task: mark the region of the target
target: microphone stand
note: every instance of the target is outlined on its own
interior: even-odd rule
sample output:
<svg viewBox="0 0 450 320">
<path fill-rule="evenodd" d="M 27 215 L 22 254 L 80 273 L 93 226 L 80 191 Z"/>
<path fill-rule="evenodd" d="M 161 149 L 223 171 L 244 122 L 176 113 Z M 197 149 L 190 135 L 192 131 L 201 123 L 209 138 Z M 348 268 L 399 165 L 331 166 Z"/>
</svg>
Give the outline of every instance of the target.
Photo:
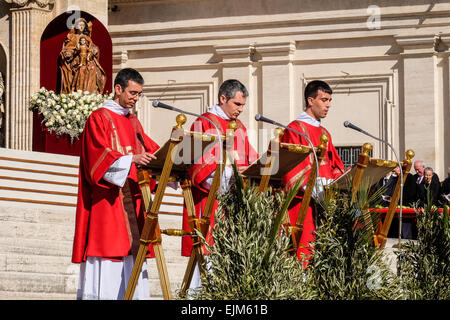
<svg viewBox="0 0 450 320">
<path fill-rule="evenodd" d="M 178 108 L 161 103 L 159 100 L 155 99 L 152 103 L 153 107 L 158 108 L 158 107 L 163 108 L 181 113 L 185 113 L 194 116 L 201 118 L 206 120 L 212 124 L 216 130 L 218 135 L 220 151 L 219 158 L 219 165 L 223 164 L 223 148 L 221 136 L 221 133 L 216 125 L 213 121 L 199 114 L 194 113 L 187 111 L 182 110 Z M 220 190 L 222 187 L 222 166 L 220 166 L 220 170 L 219 172 L 221 177 L 220 182 Z"/>
<path fill-rule="evenodd" d="M 255 114 L 255 120 L 258 121 L 262 121 L 271 124 L 279 126 L 296 133 L 301 136 L 305 138 L 308 142 L 312 150 L 314 157 L 316 165 L 316 182 L 319 175 L 319 165 L 317 155 L 315 151 L 315 149 L 310 139 L 305 135 L 296 130 L 273 120 L 267 118 L 259 114 Z"/>
<path fill-rule="evenodd" d="M 400 201 L 399 222 L 399 229 L 398 242 L 399 250 L 401 247 L 401 241 L 402 221 L 402 215 L 403 193 L 403 169 L 398 156 L 395 150 L 391 144 L 390 143 L 379 138 L 374 136 L 367 132 L 361 129 L 357 129 L 351 126 L 347 126 L 344 122 L 344 126 L 349 127 L 362 133 L 368 136 L 389 146 L 393 152 L 397 160 L 398 164 L 400 168 Z"/>
</svg>

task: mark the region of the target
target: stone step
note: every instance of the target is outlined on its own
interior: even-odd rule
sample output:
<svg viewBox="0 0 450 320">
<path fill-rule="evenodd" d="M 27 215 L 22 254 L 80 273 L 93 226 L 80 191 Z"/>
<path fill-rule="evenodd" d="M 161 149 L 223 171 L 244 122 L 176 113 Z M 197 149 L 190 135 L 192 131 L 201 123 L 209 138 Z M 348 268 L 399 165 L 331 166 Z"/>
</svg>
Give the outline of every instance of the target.
<svg viewBox="0 0 450 320">
<path fill-rule="evenodd" d="M 75 208 L 60 209 L 56 210 L 32 208 L 28 207 L 11 205 L 9 206 L 0 205 L 0 221 L 8 221 L 34 223 L 61 224 L 74 226 L 75 222 Z"/>
<path fill-rule="evenodd" d="M 50 274 L 20 272 L 0 272 L 0 291 L 23 292 L 37 293 L 41 292 L 46 293 L 63 293 L 61 294 L 76 293 L 77 288 L 78 275 L 74 274 L 72 275 Z"/>
<path fill-rule="evenodd" d="M 76 290 L 78 283 L 79 266 L 74 264 L 69 264 L 63 273 L 54 266 L 50 266 L 50 269 L 45 272 L 33 272 L 25 266 L 20 267 L 21 271 L 4 271 L 0 272 L 0 299 L 65 299 L 75 299 Z M 167 266 L 168 270 L 171 289 L 173 296 L 180 289 L 185 270 L 185 264 L 180 263 Z M 156 266 L 148 260 L 148 265 L 149 283 L 151 294 L 151 299 L 162 299 L 162 294 L 159 277 Z M 39 262 L 43 261 L 45 257 L 31 257 L 28 262 L 32 260 Z M 12 260 L 17 258 L 17 263 L 21 258 L 13 257 Z M 45 295 L 38 295 L 43 292 Z M 0 265 L 1 263 L 1 255 L 0 257 Z"/>
<path fill-rule="evenodd" d="M 75 299 L 80 265 L 71 263 L 72 250 L 76 211 L 76 198 L 78 178 L 78 157 L 12 150 L 0 148 L 0 299 Z M 173 292 L 181 285 L 188 259 L 187 257 L 181 257 L 181 238 L 162 234 L 162 245 Z M 176 190 L 167 187 L 160 210 L 159 221 L 161 229 L 174 228 L 179 229 L 182 225 L 182 208 L 183 200 L 180 187 Z M 151 299 L 163 299 L 155 259 L 149 259 L 147 261 L 152 291 Z M 56 195 L 54 191 L 70 193 L 72 195 Z"/>
<path fill-rule="evenodd" d="M 13 199 L 22 200 L 26 199 L 27 201 L 36 202 L 38 201 L 43 202 L 61 203 L 61 205 L 65 204 L 69 204 L 75 206 L 77 202 L 77 198 L 76 194 L 66 193 L 59 192 L 58 194 L 55 194 L 55 191 L 48 192 L 44 192 L 40 190 L 34 191 L 35 190 L 29 191 L 25 190 L 7 189 L 0 187 L 0 197 L 3 199 Z"/>
<path fill-rule="evenodd" d="M 58 293 L 36 292 L 27 292 L 5 291 L 0 291 L 0 300 L 76 300 L 76 293 Z"/>
<path fill-rule="evenodd" d="M 20 210 L 25 207 L 31 209 L 36 209 L 51 210 L 60 209 L 62 210 L 71 209 L 75 210 L 77 204 L 73 203 L 51 202 L 38 200 L 38 201 L 34 200 L 30 200 L 23 197 L 19 193 L 13 198 L 2 198 L 0 195 L 0 206 L 7 206 L 17 208 L 15 209 Z"/>
<path fill-rule="evenodd" d="M 42 239 L 58 241 L 72 241 L 74 233 L 74 224 L 68 224 L 30 223 L 24 222 L 20 223 L 8 221 L 3 221 L 0 225 L 0 237 L 8 237 L 20 239 Z"/>
<path fill-rule="evenodd" d="M 0 191 L 7 189 L 12 189 L 17 192 L 22 192 L 22 190 L 35 190 L 40 191 L 43 193 L 56 191 L 61 192 L 73 194 L 76 196 L 78 191 L 78 186 L 77 181 L 75 181 L 69 185 L 60 184 L 52 183 L 44 183 L 38 180 L 29 179 L 25 180 L 20 180 L 16 178 L 9 176 L 0 177 Z"/>
<path fill-rule="evenodd" d="M 169 276 L 169 278 L 179 279 L 183 277 L 188 263 L 188 258 L 186 257 L 181 257 L 176 261 L 174 261 L 170 263 L 166 263 L 167 268 Z M 147 263 L 149 272 L 149 278 L 159 278 L 159 275 L 155 259 L 147 259 Z"/>
<path fill-rule="evenodd" d="M 71 257 L 67 256 L 55 256 L 33 255 L 26 255 L 14 253 L 2 254 L 0 256 L 0 271 L 7 272 L 24 272 L 28 273 L 61 274 L 61 275 L 74 274 L 74 272 L 78 272 L 78 267 L 71 263 Z"/>
<path fill-rule="evenodd" d="M 8 167 L 4 170 L 25 171 L 27 172 L 42 171 L 52 172 L 56 175 L 64 175 L 77 176 L 79 170 L 77 162 L 76 164 L 69 162 L 65 158 L 63 163 L 53 159 L 41 159 L 33 155 L 32 157 L 28 158 L 23 158 L 6 155 L 2 154 L 4 155 L 0 155 L 0 168 Z"/>
<path fill-rule="evenodd" d="M 59 241 L 47 240 L 25 239 L 21 239 L 4 237 L 0 237 L 0 250 L 1 254 L 14 255 L 21 255 L 26 257 L 30 255 L 57 257 L 67 260 L 70 264 L 72 252 L 72 241 Z M 187 261 L 188 257 L 182 257 L 180 249 L 175 245 L 173 246 L 163 246 L 164 253 L 166 264 L 169 265 L 180 263 L 180 261 Z M 149 259 L 153 261 L 155 259 Z"/>
<path fill-rule="evenodd" d="M 7 254 L 14 253 L 24 255 L 36 254 L 37 255 L 50 255 L 55 256 L 70 257 L 72 253 L 72 247 L 73 241 L 58 241 L 43 239 L 20 239 L 0 236 L 0 252 Z"/>
<path fill-rule="evenodd" d="M 79 157 L 75 156 L 66 155 L 50 153 L 42 152 L 31 151 L 12 149 L 4 148 L 0 148 L 0 157 L 31 160 L 36 160 L 44 162 L 53 163 L 61 163 L 61 164 L 77 166 L 79 165 Z"/>
<path fill-rule="evenodd" d="M 30 179 L 38 181 L 44 181 L 43 185 L 44 184 L 52 184 L 56 186 L 60 183 L 64 183 L 77 184 L 78 180 L 78 174 L 76 173 L 68 175 L 53 174 L 54 171 L 47 170 L 43 170 L 40 172 L 33 172 L 22 170 L 18 170 L 14 168 L 8 168 L 0 167 L 0 177 L 6 177 L 15 178 L 18 180 Z"/>
</svg>

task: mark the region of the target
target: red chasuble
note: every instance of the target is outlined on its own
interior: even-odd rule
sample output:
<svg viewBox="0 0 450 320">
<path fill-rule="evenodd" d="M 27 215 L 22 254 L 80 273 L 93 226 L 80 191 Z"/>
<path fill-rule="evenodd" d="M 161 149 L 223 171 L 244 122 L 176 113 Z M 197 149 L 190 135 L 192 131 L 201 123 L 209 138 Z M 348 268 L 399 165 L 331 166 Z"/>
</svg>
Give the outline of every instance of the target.
<svg viewBox="0 0 450 320">
<path fill-rule="evenodd" d="M 216 164 L 219 159 L 219 152 L 215 152 L 220 148 L 211 148 L 211 151 L 206 153 L 193 165 L 189 171 L 189 175 L 192 181 L 192 192 L 197 218 L 204 211 L 209 191 L 202 187 L 201 184 L 210 174 L 216 170 Z M 247 130 L 240 120 L 236 120 L 238 127 L 235 132 L 235 139 L 233 148 L 235 161 L 237 166 L 247 166 L 257 159 L 258 155 L 248 141 Z M 191 131 L 202 132 L 206 132 L 212 134 L 217 134 L 215 127 L 208 121 L 199 117 L 191 126 Z M 207 112 L 201 116 L 206 117 L 214 122 L 224 136 L 226 135 L 227 128 L 229 121 L 222 118 L 211 113 Z M 190 236 L 184 236 L 182 239 L 182 256 L 190 256 L 192 249 L 192 241 Z M 183 229 L 190 232 L 186 207 L 183 208 Z M 214 213 L 217 209 L 217 201 L 215 201 L 210 218 L 210 230 L 214 225 Z M 205 239 L 211 243 L 211 235 L 209 231 Z"/>
<path fill-rule="evenodd" d="M 86 256 L 100 257 L 108 259 L 119 260 L 123 257 L 131 254 L 132 235 L 138 230 L 140 235 L 145 219 L 141 194 L 137 180 L 137 167 L 132 163 L 124 189 L 103 180 L 103 176 L 110 166 L 119 158 L 128 154 L 138 154 L 144 152 L 142 144 L 137 137 L 137 133 L 141 134 L 148 152 L 154 152 L 160 147 L 145 134 L 138 119 L 132 114 L 125 116 L 117 114 L 105 108 L 100 108 L 91 114 L 86 123 L 82 140 L 82 152 L 80 157 L 79 182 L 75 230 L 72 259 L 73 264 L 86 261 Z M 153 257 L 153 249 L 150 244 L 149 250 L 150 256 Z M 124 194 L 128 195 L 124 199 Z"/>
<path fill-rule="evenodd" d="M 307 136 L 311 141 L 314 147 L 320 145 L 320 135 L 324 133 L 328 136 L 329 140 L 325 155 L 319 167 L 319 176 L 328 179 L 335 179 L 341 175 L 344 171 L 344 166 L 332 142 L 331 136 L 327 130 L 321 126 L 317 127 L 306 123 L 302 121 L 295 120 L 287 126 Z M 307 212 L 304 223 L 304 228 L 297 253 L 299 260 L 302 254 L 308 255 L 312 253 L 309 244 L 315 238 L 313 234 L 315 227 L 313 217 L 313 211 L 311 206 L 309 206 Z M 306 184 L 310 173 L 311 168 L 314 162 L 314 154 L 309 154 L 311 155 L 283 177 L 283 185 L 290 188 L 296 181 L 304 175 L 306 178 L 304 184 Z M 305 138 L 290 130 L 285 129 L 281 141 L 287 143 L 299 144 L 309 146 L 308 142 Z M 295 225 L 301 204 L 301 192 L 292 201 L 289 208 L 290 225 Z"/>
</svg>

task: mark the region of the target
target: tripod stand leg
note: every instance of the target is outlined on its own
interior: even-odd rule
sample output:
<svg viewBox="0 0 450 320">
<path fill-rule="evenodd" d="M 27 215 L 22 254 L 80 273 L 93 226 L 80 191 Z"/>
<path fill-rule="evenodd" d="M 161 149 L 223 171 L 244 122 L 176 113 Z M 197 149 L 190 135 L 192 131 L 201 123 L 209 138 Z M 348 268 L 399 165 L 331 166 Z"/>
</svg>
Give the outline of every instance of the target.
<svg viewBox="0 0 450 320">
<path fill-rule="evenodd" d="M 182 284 L 181 289 L 181 296 L 184 298 L 192 280 L 193 273 L 195 269 L 195 267 L 197 263 L 197 257 L 196 250 L 192 250 L 185 273 Z"/>
<path fill-rule="evenodd" d="M 156 259 L 157 263 L 164 264 L 164 266 L 157 267 L 161 275 L 161 271 L 164 278 L 160 279 L 163 293 L 170 287 L 167 277 L 167 271 L 165 265 L 164 255 L 161 248 L 161 233 L 158 221 L 158 213 L 173 164 L 171 157 L 172 152 L 177 152 L 177 148 L 178 146 L 176 142 L 171 142 L 168 151 L 168 156 L 165 161 L 155 196 L 153 202 L 148 199 L 144 199 L 145 207 L 151 204 L 151 208 L 146 207 L 145 210 L 147 213 L 145 220 L 143 229 L 141 233 L 140 246 L 128 285 L 124 299 L 129 300 L 133 297 L 138 277 L 142 269 L 143 264 L 149 244 L 154 243 Z M 148 184 L 146 185 L 141 185 L 141 188 L 148 188 Z M 150 192 L 145 192 L 146 197 L 150 196 Z M 165 297 L 170 297 L 170 292 Z"/>
<path fill-rule="evenodd" d="M 139 278 L 138 275 L 136 276 L 132 273 L 130 276 L 128 284 L 124 298 L 126 300 L 132 300 Z M 145 253 L 147 252 L 148 248 L 148 244 L 144 246 L 141 245 L 139 248 L 138 254 L 134 263 L 135 266 L 140 264 L 141 268 L 141 270 L 145 259 Z M 134 272 L 134 268 L 133 266 L 133 270 Z"/>
<path fill-rule="evenodd" d="M 169 282 L 167 267 L 166 268 L 164 253 L 162 247 L 160 243 L 154 243 L 153 246 L 154 249 L 156 262 L 160 280 L 161 290 L 162 288 L 163 298 L 166 300 L 171 300 L 172 298 L 170 286 L 170 280 Z"/>
</svg>

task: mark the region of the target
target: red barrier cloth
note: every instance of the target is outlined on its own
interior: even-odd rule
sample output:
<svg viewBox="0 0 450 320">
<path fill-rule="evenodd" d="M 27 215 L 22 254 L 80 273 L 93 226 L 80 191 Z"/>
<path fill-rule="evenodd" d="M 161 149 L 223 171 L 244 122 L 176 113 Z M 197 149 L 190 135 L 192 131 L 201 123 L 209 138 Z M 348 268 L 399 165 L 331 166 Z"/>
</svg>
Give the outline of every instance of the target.
<svg viewBox="0 0 450 320">
<path fill-rule="evenodd" d="M 416 210 L 417 209 L 411 208 L 402 208 L 402 217 L 405 218 L 411 218 L 416 217 L 417 212 L 418 213 L 422 213 L 423 211 L 424 210 L 420 208 Z M 370 211 L 372 213 L 377 213 L 386 214 L 388 210 L 388 208 L 371 208 Z M 400 211 L 399 207 L 395 209 L 395 214 L 398 215 L 399 215 Z M 441 214 L 443 211 L 443 209 L 438 209 L 438 210 Z"/>
</svg>

